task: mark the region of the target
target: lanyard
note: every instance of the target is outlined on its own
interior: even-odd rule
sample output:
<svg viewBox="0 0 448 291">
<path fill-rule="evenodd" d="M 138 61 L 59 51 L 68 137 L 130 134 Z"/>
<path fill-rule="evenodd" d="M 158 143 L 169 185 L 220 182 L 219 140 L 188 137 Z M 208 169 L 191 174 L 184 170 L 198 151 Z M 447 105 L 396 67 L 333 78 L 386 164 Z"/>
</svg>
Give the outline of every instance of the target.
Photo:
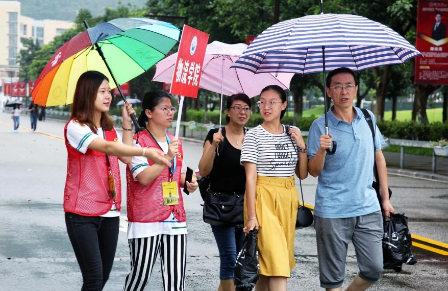
<svg viewBox="0 0 448 291">
<path fill-rule="evenodd" d="M 171 182 L 177 165 L 177 159 L 178 158 L 174 157 L 173 162 L 169 163 L 172 165 L 169 168 L 169 178 Z M 150 135 L 153 140 L 162 151 L 163 153 L 163 150 L 155 138 L 150 131 L 146 128 L 145 129 Z M 170 142 L 170 140 L 166 133 L 165 134 L 166 138 L 168 146 L 169 146 Z"/>
</svg>

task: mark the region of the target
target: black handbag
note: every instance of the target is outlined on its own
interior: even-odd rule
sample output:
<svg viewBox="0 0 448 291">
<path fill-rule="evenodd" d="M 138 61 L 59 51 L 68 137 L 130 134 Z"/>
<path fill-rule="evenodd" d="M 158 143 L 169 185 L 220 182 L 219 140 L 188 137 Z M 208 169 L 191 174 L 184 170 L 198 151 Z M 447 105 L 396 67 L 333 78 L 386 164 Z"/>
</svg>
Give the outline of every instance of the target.
<svg viewBox="0 0 448 291">
<path fill-rule="evenodd" d="M 296 222 L 296 229 L 310 226 L 313 222 L 313 215 L 310 209 L 305 206 L 303 194 L 302 186 L 300 178 L 299 178 L 301 197 L 302 195 L 302 204 L 304 205 L 299 205 L 298 210 Z M 290 127 L 286 124 L 285 129 L 285 130 L 290 138 L 293 148 L 296 148 L 294 144 L 294 142 L 292 138 L 289 134 Z M 298 156 L 298 151 L 296 151 L 296 152 Z"/>
<path fill-rule="evenodd" d="M 231 226 L 242 227 L 244 223 L 244 194 L 230 193 L 212 192 L 211 190 L 207 190 L 204 202 L 203 213 L 203 221 L 212 225 L 225 226 Z"/>
<path fill-rule="evenodd" d="M 302 204 L 304 205 L 299 205 L 297 216 L 296 225 L 296 229 L 310 226 L 313 222 L 313 215 L 310 209 L 305 206 L 302 189 L 301 180 L 299 179 L 301 193 L 302 199 Z"/>
<path fill-rule="evenodd" d="M 197 181 L 199 190 L 201 196 L 203 200 L 204 202 L 206 198 L 206 193 L 208 189 L 209 191 L 210 185 L 210 177 L 208 176 L 204 176 L 206 177 L 203 177 Z"/>
<path fill-rule="evenodd" d="M 242 247 L 237 257 L 234 270 L 234 281 L 235 291 L 251 291 L 255 286 L 259 278 L 259 267 L 258 250 L 257 243 L 258 239 L 257 235 L 258 233 L 258 229 L 252 229 L 246 236 Z"/>
</svg>

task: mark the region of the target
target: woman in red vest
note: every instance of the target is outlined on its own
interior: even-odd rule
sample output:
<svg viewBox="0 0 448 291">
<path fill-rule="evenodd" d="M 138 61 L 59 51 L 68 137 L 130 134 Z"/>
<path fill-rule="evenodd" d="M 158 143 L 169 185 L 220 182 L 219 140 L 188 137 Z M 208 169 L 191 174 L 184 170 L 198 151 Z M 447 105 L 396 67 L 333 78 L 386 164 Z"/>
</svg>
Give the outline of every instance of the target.
<svg viewBox="0 0 448 291">
<path fill-rule="evenodd" d="M 165 131 L 171 126 L 176 109 L 172 104 L 170 95 L 162 91 L 145 93 L 139 123 L 145 130 L 135 135 L 134 139 L 139 142 L 134 145 L 138 149 L 143 146 L 162 150 L 172 165 L 168 166 L 156 164 L 149 158 L 132 157 L 132 162 L 127 168 L 127 189 L 128 239 L 131 258 L 131 270 L 126 278 L 124 290 L 143 290 L 148 282 L 156 259 L 160 256 L 162 271 L 164 290 L 169 291 L 173 290 L 180 291 L 185 290 L 186 252 L 187 239 L 186 217 L 181 190 L 185 183 L 189 192 L 194 192 L 198 186 L 195 180 L 190 183 L 185 181 L 186 166 L 183 162 L 183 155 L 182 142 Z"/>
<path fill-rule="evenodd" d="M 109 277 L 115 254 L 118 239 L 119 227 L 119 219 L 121 208 L 121 185 L 118 159 L 128 164 L 134 155 L 141 155 L 165 166 L 169 164 L 162 151 L 155 149 L 142 148 L 138 149 L 132 146 L 132 132 L 125 130 L 123 136 L 123 141 L 113 126 L 113 122 L 107 114 L 112 100 L 111 91 L 108 80 L 101 72 L 89 71 L 80 76 L 75 91 L 71 117 L 65 126 L 64 131 L 65 142 L 68 154 L 66 183 L 64 193 L 64 208 L 67 231 L 83 276 L 83 285 L 81 290 L 102 290 Z M 129 103 L 122 112 L 124 128 L 131 128 L 131 119 L 129 115 L 133 110 Z"/>
</svg>

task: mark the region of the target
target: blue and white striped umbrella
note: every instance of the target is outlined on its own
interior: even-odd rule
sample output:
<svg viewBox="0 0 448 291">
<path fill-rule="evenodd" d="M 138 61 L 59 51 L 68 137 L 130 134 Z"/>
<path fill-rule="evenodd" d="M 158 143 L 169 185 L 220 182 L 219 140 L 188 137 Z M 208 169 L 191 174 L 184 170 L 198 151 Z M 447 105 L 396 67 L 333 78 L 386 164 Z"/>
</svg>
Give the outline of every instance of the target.
<svg viewBox="0 0 448 291">
<path fill-rule="evenodd" d="M 320 14 L 306 16 L 281 22 L 270 27 L 261 33 L 248 47 L 235 63 L 233 67 L 241 68 L 257 73 L 292 73 L 305 74 L 322 72 L 324 67 L 322 47 L 325 47 L 325 70 L 329 71 L 341 67 L 347 67 L 355 71 L 359 71 L 383 65 L 400 64 L 411 58 L 422 54 L 404 38 L 387 26 L 360 16 L 344 14 Z"/>
</svg>

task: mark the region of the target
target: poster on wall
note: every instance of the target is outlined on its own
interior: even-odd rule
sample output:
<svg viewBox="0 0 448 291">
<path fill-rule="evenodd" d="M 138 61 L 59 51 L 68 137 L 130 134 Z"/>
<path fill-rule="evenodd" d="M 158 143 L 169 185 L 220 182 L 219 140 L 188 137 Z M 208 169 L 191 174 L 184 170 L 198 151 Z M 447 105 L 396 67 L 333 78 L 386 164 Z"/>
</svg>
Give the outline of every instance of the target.
<svg viewBox="0 0 448 291">
<path fill-rule="evenodd" d="M 447 33 L 448 19 L 448 0 L 431 1 L 423 0 L 418 0 L 417 28 L 416 47 L 423 55 L 415 58 L 415 84 L 424 84 L 437 85 L 448 84 L 448 37 Z"/>
</svg>

